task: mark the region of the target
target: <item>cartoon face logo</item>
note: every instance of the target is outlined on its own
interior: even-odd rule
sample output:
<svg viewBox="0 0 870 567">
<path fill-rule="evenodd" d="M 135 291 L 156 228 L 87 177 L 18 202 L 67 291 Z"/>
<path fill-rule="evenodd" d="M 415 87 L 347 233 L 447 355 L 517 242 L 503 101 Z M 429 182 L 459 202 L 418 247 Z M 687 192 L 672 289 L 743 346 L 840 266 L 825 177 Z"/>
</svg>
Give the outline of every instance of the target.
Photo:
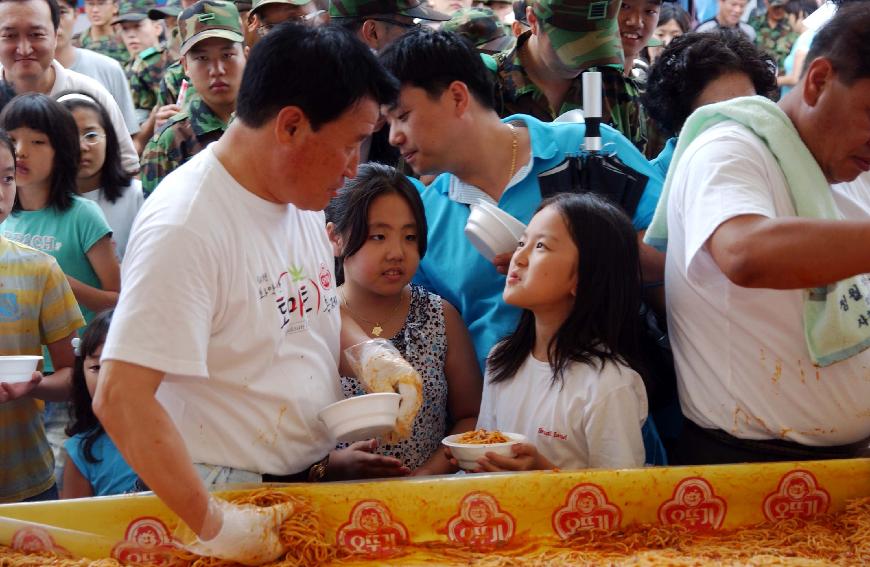
<svg viewBox="0 0 870 567">
<path fill-rule="evenodd" d="M 818 485 L 818 481 L 811 472 L 804 470 L 794 470 L 786 474 L 781 478 L 776 491 L 769 494 L 765 499 L 762 507 L 765 518 L 772 522 L 790 518 L 809 519 L 816 515 L 826 513 L 831 502 L 829 493 Z"/>
<path fill-rule="evenodd" d="M 336 535 L 336 541 L 338 546 L 353 554 L 361 554 L 372 557 L 388 557 L 397 553 L 401 547 L 407 544 L 409 539 L 406 527 L 400 522 L 394 520 L 388 508 L 382 502 L 375 500 L 368 500 L 357 503 L 352 510 L 348 521 L 341 526 Z"/>
<path fill-rule="evenodd" d="M 360 526 L 366 531 L 370 533 L 376 533 L 382 525 L 379 512 L 372 509 L 367 509 L 362 512 L 360 516 Z"/>
<path fill-rule="evenodd" d="M 332 275 L 331 273 L 324 263 L 321 263 L 319 276 L 321 287 L 325 290 L 329 290 L 331 286 L 332 280 Z"/>
<path fill-rule="evenodd" d="M 25 553 L 30 553 L 49 552 L 54 551 L 56 547 L 52 537 L 45 529 L 33 527 L 28 527 L 17 530 L 13 536 L 11 546 L 13 550 Z"/>
<path fill-rule="evenodd" d="M 552 525 L 555 532 L 563 539 L 569 539 L 579 531 L 596 528 L 609 530 L 619 528 L 621 521 L 621 510 L 609 501 L 603 488 L 595 484 L 589 483 L 582 483 L 577 485 L 568 493 L 565 504 L 554 512 L 552 519 Z"/>
<path fill-rule="evenodd" d="M 666 525 L 679 525 L 694 531 L 707 531 L 719 529 L 723 524 L 727 509 L 725 500 L 715 495 L 712 487 L 708 481 L 699 477 L 690 477 L 682 480 L 676 485 L 672 498 L 662 503 L 658 511 L 659 522 Z"/>
<path fill-rule="evenodd" d="M 112 551 L 112 557 L 125 564 L 166 566 L 171 565 L 175 562 L 176 558 L 174 551 L 176 543 L 167 527 L 158 517 L 143 517 L 135 520 L 129 524 L 125 533 L 125 540 L 114 547 Z"/>
<path fill-rule="evenodd" d="M 510 514 L 502 510 L 494 496 L 484 492 L 472 492 L 464 497 L 460 504 L 458 513 L 449 520 L 447 526 L 447 533 L 450 540 L 461 545 L 479 550 L 485 550 L 506 544 L 513 536 L 515 528 L 515 520 Z"/>
</svg>

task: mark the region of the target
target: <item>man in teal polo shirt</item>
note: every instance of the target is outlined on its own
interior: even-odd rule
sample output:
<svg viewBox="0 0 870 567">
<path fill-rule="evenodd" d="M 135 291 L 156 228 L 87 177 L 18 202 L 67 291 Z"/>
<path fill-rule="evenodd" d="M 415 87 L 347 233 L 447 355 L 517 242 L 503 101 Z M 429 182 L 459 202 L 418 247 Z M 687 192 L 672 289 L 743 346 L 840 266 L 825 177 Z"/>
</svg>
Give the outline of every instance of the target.
<svg viewBox="0 0 870 567">
<path fill-rule="evenodd" d="M 520 310 L 503 303 L 504 273 L 510 254 L 497 256 L 493 266 L 474 248 L 464 234 L 470 203 L 485 199 L 527 224 L 542 199 L 538 176 L 581 152 L 585 134 L 584 124 L 545 123 L 526 115 L 515 115 L 500 121 L 493 104 L 493 84 L 480 56 L 458 36 L 444 32 L 413 32 L 404 35 L 385 50 L 381 61 L 402 83 L 398 103 L 389 109 L 390 143 L 398 147 L 404 160 L 418 175 L 439 175 L 431 185 L 421 192 L 429 226 L 429 246 L 415 280 L 448 300 L 460 311 L 473 339 L 481 369 L 492 345 L 515 328 Z M 643 231 L 651 220 L 663 180 L 628 139 L 613 129 L 602 125 L 602 144 L 630 167 L 650 178 L 633 218 L 636 230 Z"/>
</svg>

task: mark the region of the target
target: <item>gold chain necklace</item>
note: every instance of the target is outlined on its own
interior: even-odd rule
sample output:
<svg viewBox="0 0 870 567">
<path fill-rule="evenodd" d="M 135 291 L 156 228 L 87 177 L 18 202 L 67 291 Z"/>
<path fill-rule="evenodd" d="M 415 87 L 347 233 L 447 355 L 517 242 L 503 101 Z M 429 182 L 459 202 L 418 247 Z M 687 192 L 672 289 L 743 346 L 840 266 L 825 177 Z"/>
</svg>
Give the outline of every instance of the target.
<svg viewBox="0 0 870 567">
<path fill-rule="evenodd" d="M 343 303 L 355 318 L 369 324 L 373 325 L 370 334 L 376 337 L 380 337 L 381 333 L 383 332 L 383 328 L 380 322 L 367 319 L 360 315 L 351 308 L 347 299 L 343 287 L 340 291 Z M 401 292 L 397 303 L 391 311 L 387 318 L 382 322 L 385 324 L 389 323 L 394 317 L 403 300 Z"/>
<path fill-rule="evenodd" d="M 513 124 L 508 123 L 507 125 L 510 129 L 512 136 L 512 153 L 510 171 L 508 180 L 508 184 L 512 180 L 514 175 L 516 172 L 516 162 L 518 147 L 518 132 L 516 128 Z"/>
</svg>

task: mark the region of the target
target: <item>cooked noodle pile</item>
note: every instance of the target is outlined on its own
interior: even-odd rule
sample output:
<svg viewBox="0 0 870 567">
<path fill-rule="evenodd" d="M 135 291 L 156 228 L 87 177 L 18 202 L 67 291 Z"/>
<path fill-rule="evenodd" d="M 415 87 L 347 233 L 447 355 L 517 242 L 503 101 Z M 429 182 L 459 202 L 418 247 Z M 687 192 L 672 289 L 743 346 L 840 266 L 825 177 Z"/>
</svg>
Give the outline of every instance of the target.
<svg viewBox="0 0 870 567">
<path fill-rule="evenodd" d="M 501 431 L 488 431 L 484 429 L 480 429 L 462 433 L 456 440 L 456 442 L 462 444 L 482 444 L 503 443 L 511 441 Z"/>
<path fill-rule="evenodd" d="M 680 566 L 713 564 L 727 566 L 795 565 L 809 567 L 827 565 L 845 566 L 870 565 L 870 497 L 847 502 L 846 511 L 836 514 L 819 516 L 809 521 L 790 519 L 775 523 L 710 534 L 700 534 L 675 526 L 635 525 L 613 532 L 592 529 L 581 531 L 571 540 L 557 546 L 533 543 L 502 549 L 492 553 L 477 553 L 442 543 L 416 544 L 407 549 L 408 554 L 393 560 L 391 564 L 462 564 L 477 567 L 547 567 L 583 565 L 643 566 L 648 565 Z M 265 506 L 291 501 L 297 506 L 297 512 L 281 525 L 281 535 L 289 550 L 284 559 L 270 565 L 277 567 L 313 567 L 336 560 L 337 550 L 327 543 L 318 516 L 307 499 L 271 490 L 260 490 L 233 501 Z M 66 559 L 48 553 L 25 555 L 0 546 L 0 567 L 32 567 L 50 565 L 58 567 L 119 567 L 119 563 L 112 559 L 95 561 Z M 188 554 L 179 557 L 178 567 L 225 567 L 227 562 Z M 363 561 L 363 556 L 338 559 L 339 563 Z M 383 563 L 375 558 L 371 564 Z"/>
</svg>

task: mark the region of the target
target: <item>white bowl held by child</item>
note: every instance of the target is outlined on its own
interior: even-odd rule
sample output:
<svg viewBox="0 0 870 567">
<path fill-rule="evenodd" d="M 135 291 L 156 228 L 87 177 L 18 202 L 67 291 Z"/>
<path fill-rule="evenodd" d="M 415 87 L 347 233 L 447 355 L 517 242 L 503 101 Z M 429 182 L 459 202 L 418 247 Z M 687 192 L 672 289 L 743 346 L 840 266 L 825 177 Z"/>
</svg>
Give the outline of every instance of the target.
<svg viewBox="0 0 870 567">
<path fill-rule="evenodd" d="M 14 356 L 0 356 L 0 382 L 13 383 L 26 382 L 30 381 L 33 372 L 36 371 L 38 363 L 44 358 L 42 356 L 26 355 L 18 355 Z"/>
<path fill-rule="evenodd" d="M 318 416 L 325 424 L 333 436 L 340 442 L 352 442 L 365 440 L 388 433 L 395 428 L 399 409 L 399 404 L 401 396 L 397 393 L 372 393 L 348 398 L 331 404 L 319 411 Z"/>
<path fill-rule="evenodd" d="M 474 470 L 479 466 L 477 460 L 489 452 L 508 457 L 513 456 L 511 447 L 518 443 L 526 442 L 526 438 L 523 434 L 503 432 L 501 433 L 510 440 L 509 441 L 500 443 L 492 443 L 470 444 L 459 443 L 458 440 L 463 434 L 456 434 L 446 437 L 442 440 L 442 444 L 450 449 L 453 456 L 457 461 L 462 469 L 467 470 Z"/>
</svg>

